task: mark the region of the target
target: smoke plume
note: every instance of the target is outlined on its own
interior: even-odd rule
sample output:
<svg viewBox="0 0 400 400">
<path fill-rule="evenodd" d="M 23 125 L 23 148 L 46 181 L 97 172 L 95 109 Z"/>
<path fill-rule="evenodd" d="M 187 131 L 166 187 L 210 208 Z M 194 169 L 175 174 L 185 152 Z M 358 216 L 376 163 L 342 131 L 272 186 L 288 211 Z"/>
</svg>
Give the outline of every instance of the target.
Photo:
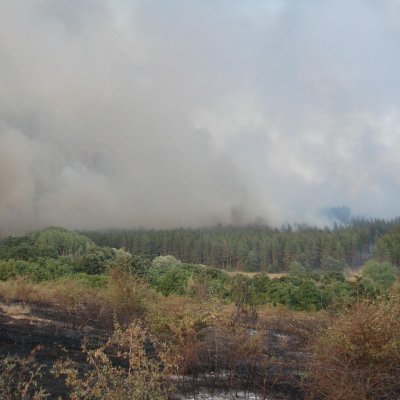
<svg viewBox="0 0 400 400">
<path fill-rule="evenodd" d="M 399 110 L 400 60 L 400 3 L 393 0 L 318 1 L 270 0 L 171 1 L 139 0 L 2 0 L 0 6 L 0 235 L 17 233 L 47 225 L 58 225 L 78 229 L 143 226 L 157 228 L 206 225 L 217 223 L 245 223 L 259 218 L 272 224 L 296 220 L 315 222 L 315 210 L 337 204 L 347 204 L 359 214 L 388 217 L 399 213 L 398 200 L 400 181 L 400 114 Z"/>
</svg>

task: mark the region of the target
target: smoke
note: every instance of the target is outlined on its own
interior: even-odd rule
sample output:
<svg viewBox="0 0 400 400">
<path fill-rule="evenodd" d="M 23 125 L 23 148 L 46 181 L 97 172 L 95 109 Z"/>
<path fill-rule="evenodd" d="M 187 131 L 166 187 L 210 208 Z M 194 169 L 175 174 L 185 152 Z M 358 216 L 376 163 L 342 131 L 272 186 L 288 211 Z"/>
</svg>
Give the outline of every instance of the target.
<svg viewBox="0 0 400 400">
<path fill-rule="evenodd" d="M 315 221 L 315 210 L 337 204 L 347 204 L 359 214 L 386 216 L 398 215 L 400 126 L 399 100 L 400 70 L 400 4 L 396 1 L 356 1 L 228 0 L 198 2 L 139 0 L 27 0 L 22 2 L 3 0 L 0 6 L 0 234 L 12 234 L 47 225 L 61 225 L 72 228 L 200 226 L 216 223 L 245 223 L 259 218 L 272 224 L 296 220 Z"/>
</svg>

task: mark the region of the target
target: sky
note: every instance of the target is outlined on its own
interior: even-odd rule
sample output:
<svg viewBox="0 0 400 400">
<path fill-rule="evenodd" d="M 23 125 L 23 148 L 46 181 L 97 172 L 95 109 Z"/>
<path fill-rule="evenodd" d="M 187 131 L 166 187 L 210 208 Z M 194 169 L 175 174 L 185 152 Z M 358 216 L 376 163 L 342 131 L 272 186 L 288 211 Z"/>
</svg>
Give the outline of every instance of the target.
<svg viewBox="0 0 400 400">
<path fill-rule="evenodd" d="M 15 234 L 50 225 L 59 225 L 73 229 L 129 228 L 134 227 L 165 228 L 251 222 L 258 219 L 272 225 L 290 222 L 322 223 L 318 210 L 332 206 L 348 205 L 356 215 L 390 218 L 399 215 L 400 171 L 400 0 L 1 0 L 0 5 L 0 235 Z"/>
</svg>

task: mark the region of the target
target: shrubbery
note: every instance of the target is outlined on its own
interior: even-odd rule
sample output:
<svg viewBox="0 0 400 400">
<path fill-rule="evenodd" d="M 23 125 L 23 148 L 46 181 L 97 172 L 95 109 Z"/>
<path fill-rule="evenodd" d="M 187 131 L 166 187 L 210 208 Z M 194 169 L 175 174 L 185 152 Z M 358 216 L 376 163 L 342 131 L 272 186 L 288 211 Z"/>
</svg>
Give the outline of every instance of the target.
<svg viewBox="0 0 400 400">
<path fill-rule="evenodd" d="M 27 357 L 13 356 L 8 356 L 0 359 L 0 393 L 1 399 L 8 400 L 43 400 L 48 399 L 50 395 L 44 390 L 40 386 L 38 382 L 42 376 L 43 365 L 40 365 L 35 359 L 38 348 L 35 348 Z"/>
<path fill-rule="evenodd" d="M 312 348 L 314 359 L 309 371 L 309 399 L 375 400 L 400 398 L 400 302 L 398 296 L 390 296 L 389 299 L 384 299 L 374 302 L 364 300 L 356 304 L 325 330 L 316 334 Z"/>
<path fill-rule="evenodd" d="M 67 386 L 71 389 L 71 399 L 114 400 L 167 400 L 172 387 L 171 383 L 167 378 L 174 365 L 170 358 L 167 350 L 160 345 L 156 347 L 155 340 L 141 324 L 137 322 L 124 329 L 117 325 L 114 333 L 104 346 L 94 350 L 90 350 L 85 347 L 83 349 L 87 362 L 87 367 L 82 375 L 76 365 L 69 361 L 58 361 L 53 368 L 55 376 L 65 376 Z M 153 350 L 153 355 L 149 356 L 146 346 L 151 343 Z"/>
<path fill-rule="evenodd" d="M 73 267 L 69 259 L 65 257 L 60 257 L 56 259 L 40 257 L 36 261 L 14 260 L 0 260 L 0 280 L 6 280 L 20 276 L 24 276 L 36 282 L 55 279 L 71 274 L 73 271 Z"/>
<path fill-rule="evenodd" d="M 122 249 L 103 248 L 94 245 L 92 241 L 79 234 L 60 228 L 47 228 L 19 238 L 7 238 L 0 246 L 0 281 L 24 276 L 35 283 L 70 276 L 94 286 L 105 286 L 110 271 L 117 269 L 148 284 L 156 290 L 166 296 L 171 295 L 198 296 L 207 297 L 212 296 L 239 304 L 254 307 L 268 304 L 286 306 L 291 309 L 312 311 L 328 307 L 339 307 L 343 305 L 349 305 L 359 298 L 373 298 L 385 292 L 392 285 L 396 278 L 396 270 L 390 263 L 371 260 L 365 265 L 360 276 L 353 281 L 347 280 L 344 274 L 344 263 L 329 256 L 323 257 L 319 271 L 297 261 L 292 261 L 288 267 L 289 274 L 273 280 L 262 274 L 248 278 L 243 275 L 230 275 L 222 270 L 198 264 L 184 263 L 170 255 L 158 256 L 152 260 L 132 254 Z M 256 253 L 249 255 L 249 262 L 255 261 Z M 238 300 L 239 293 L 242 298 Z"/>
</svg>

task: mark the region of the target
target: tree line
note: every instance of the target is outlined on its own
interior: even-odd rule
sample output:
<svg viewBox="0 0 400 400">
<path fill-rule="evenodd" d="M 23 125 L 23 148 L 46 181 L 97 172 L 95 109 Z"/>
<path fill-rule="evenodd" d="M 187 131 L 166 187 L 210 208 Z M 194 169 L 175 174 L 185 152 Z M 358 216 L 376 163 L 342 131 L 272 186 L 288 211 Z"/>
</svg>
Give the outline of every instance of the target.
<svg viewBox="0 0 400 400">
<path fill-rule="evenodd" d="M 126 229 L 81 232 L 92 240 L 98 245 L 125 249 L 133 254 L 152 259 L 161 255 L 172 255 L 183 262 L 207 265 L 229 270 L 276 272 L 288 271 L 290 265 L 295 261 L 311 269 L 323 269 L 332 257 L 350 267 L 360 266 L 371 257 L 374 247 L 378 244 L 377 253 L 382 260 L 389 261 L 397 265 L 400 261 L 399 246 L 391 244 L 397 235 L 396 230 L 400 230 L 400 219 L 386 220 L 378 219 L 370 220 L 358 218 L 345 225 L 336 225 L 331 228 L 322 228 L 303 225 L 286 225 L 278 229 L 263 225 L 233 226 L 221 226 L 193 229 L 188 228 L 160 230 Z M 377 243 L 387 233 L 393 235 L 385 242 Z"/>
<path fill-rule="evenodd" d="M 319 267 L 295 260 L 290 262 L 284 275 L 276 279 L 271 279 L 267 274 L 262 273 L 249 277 L 242 274 L 229 273 L 222 269 L 197 263 L 184 262 L 171 255 L 161 255 L 153 258 L 110 247 L 100 247 L 86 236 L 57 227 L 50 227 L 39 231 L 33 231 L 22 237 L 9 237 L 0 243 L 0 280 L 7 281 L 20 277 L 24 277 L 34 282 L 50 281 L 70 277 L 76 280 L 84 281 L 93 286 L 107 286 L 111 272 L 117 268 L 147 284 L 156 291 L 166 296 L 173 295 L 207 298 L 211 297 L 235 303 L 238 309 L 245 307 L 255 308 L 260 305 L 283 305 L 294 310 L 313 310 L 352 303 L 361 297 L 374 298 L 393 285 L 397 274 L 395 263 L 390 262 L 391 254 L 390 249 L 394 249 L 394 258 L 398 250 L 399 231 L 395 229 L 381 236 L 375 248 L 376 258 L 368 260 L 363 266 L 361 274 L 357 279 L 348 280 L 345 273 L 346 263 L 327 254 Z M 285 230 L 277 233 L 289 236 L 305 233 Z M 321 231 L 332 236 L 336 232 Z"/>
</svg>

